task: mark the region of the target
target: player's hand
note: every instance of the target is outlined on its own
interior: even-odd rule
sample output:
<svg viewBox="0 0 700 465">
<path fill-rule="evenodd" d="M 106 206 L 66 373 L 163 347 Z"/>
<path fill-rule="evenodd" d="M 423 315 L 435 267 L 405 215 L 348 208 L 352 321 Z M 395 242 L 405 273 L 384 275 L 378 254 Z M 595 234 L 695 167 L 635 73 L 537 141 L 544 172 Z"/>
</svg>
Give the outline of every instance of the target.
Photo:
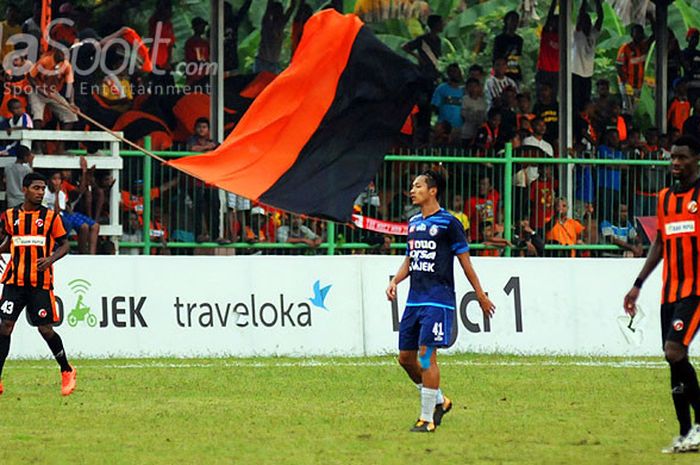
<svg viewBox="0 0 700 465">
<path fill-rule="evenodd" d="M 396 283 L 392 280 L 391 280 L 389 285 L 386 290 L 386 294 L 389 301 L 392 301 L 396 299 L 397 291 L 397 287 Z"/>
<path fill-rule="evenodd" d="M 624 310 L 628 315 L 633 316 L 636 314 L 636 302 L 639 296 L 640 289 L 636 287 L 632 287 L 629 291 L 624 298 Z"/>
<path fill-rule="evenodd" d="M 44 258 L 39 258 L 37 261 L 37 270 L 41 272 L 44 271 L 50 267 L 52 263 L 52 259 L 49 257 L 42 257 Z"/>
<path fill-rule="evenodd" d="M 486 293 L 477 294 L 477 299 L 482 310 L 485 315 L 490 318 L 494 315 L 496 307 L 495 306 Z"/>
</svg>

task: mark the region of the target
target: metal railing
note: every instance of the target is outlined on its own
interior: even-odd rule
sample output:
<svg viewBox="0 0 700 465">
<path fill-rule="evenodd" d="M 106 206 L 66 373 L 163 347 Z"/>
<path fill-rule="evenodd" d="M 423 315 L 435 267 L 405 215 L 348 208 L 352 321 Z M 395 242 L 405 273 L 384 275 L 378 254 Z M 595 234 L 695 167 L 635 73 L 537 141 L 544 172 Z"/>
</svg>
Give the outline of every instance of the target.
<svg viewBox="0 0 700 465">
<path fill-rule="evenodd" d="M 491 255 L 522 254 L 525 248 L 511 245 L 524 220 L 543 238 L 547 254 L 568 256 L 581 250 L 590 256 L 621 253 L 621 248 L 600 236 L 600 222 L 620 223 L 620 206 L 627 206 L 628 222 L 634 225 L 634 218 L 653 215 L 655 211 L 655 192 L 668 182 L 668 162 L 657 153 L 640 157 L 638 152 L 613 152 L 610 159 L 592 158 L 547 158 L 530 148 L 513 149 L 509 145 L 503 153 L 489 153 L 429 150 L 387 155 L 382 168 L 355 207 L 367 216 L 393 221 L 406 221 L 414 211 L 407 196 L 412 179 L 425 169 L 437 167 L 446 173 L 447 187 L 442 205 L 449 209 L 457 208 L 471 223 L 468 234 L 473 250 Z M 124 166 L 121 186 L 122 198 L 140 199 L 142 206 L 129 209 L 123 203 L 121 211 L 125 234 L 119 244 L 120 248 L 138 250 L 142 253 L 205 253 L 207 249 L 235 249 L 237 253 L 296 254 L 400 253 L 406 247 L 402 237 L 390 237 L 340 224 L 296 217 L 261 206 L 236 204 L 236 200 L 164 165 L 154 165 L 151 159 L 136 151 L 122 151 Z M 549 227 L 556 219 L 556 199 L 560 197 L 565 199 L 571 208 L 569 216 L 575 216 L 587 230 L 570 245 L 547 240 Z M 277 242 L 281 227 L 289 227 L 293 224 L 297 234 L 309 231 L 318 238 L 310 244 Z M 191 152 L 155 152 L 165 159 L 192 155 Z M 501 244 L 492 246 L 494 236 Z"/>
</svg>

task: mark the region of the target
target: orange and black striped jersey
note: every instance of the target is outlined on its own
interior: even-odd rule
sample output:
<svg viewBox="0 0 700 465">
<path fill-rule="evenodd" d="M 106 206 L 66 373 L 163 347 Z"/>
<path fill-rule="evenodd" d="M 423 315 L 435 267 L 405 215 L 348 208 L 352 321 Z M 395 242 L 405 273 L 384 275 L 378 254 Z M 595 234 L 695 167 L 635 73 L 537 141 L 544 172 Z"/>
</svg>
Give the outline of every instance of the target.
<svg viewBox="0 0 700 465">
<path fill-rule="evenodd" d="M 53 289 L 53 270 L 51 266 L 40 273 L 37 268 L 38 259 L 50 256 L 54 249 L 56 242 L 67 235 L 60 216 L 52 210 L 42 207 L 32 211 L 25 211 L 20 207 L 8 209 L 0 215 L 0 227 L 9 238 L 11 258 L 6 267 L 1 280 L 3 284 L 34 287 L 49 290 Z"/>
<path fill-rule="evenodd" d="M 663 189 L 659 192 L 657 213 L 659 230 L 663 248 L 663 280 L 662 303 L 672 303 L 690 296 L 700 296 L 700 211 L 699 206 L 700 198 L 700 178 L 688 191 L 681 191 L 676 187 Z"/>
<path fill-rule="evenodd" d="M 618 52 L 617 59 L 617 65 L 622 67 L 627 77 L 627 81 L 623 84 L 629 84 L 635 89 L 641 89 L 644 83 L 644 69 L 649 46 L 648 42 L 644 42 L 638 45 L 631 42 L 622 45 Z"/>
</svg>

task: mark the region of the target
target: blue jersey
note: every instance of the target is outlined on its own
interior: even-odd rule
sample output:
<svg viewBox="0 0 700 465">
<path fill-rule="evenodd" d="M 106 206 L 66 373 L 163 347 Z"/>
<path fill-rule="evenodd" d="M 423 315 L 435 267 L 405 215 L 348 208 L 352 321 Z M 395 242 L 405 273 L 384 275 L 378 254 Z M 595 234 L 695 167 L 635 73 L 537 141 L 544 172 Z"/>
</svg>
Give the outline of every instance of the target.
<svg viewBox="0 0 700 465">
<path fill-rule="evenodd" d="M 440 210 L 427 218 L 423 218 L 421 214 L 416 215 L 409 220 L 409 225 L 407 243 L 407 254 L 410 260 L 409 268 L 410 280 L 410 288 L 407 306 L 431 306 L 455 309 L 454 273 L 453 266 L 455 256 L 467 252 L 469 248 L 462 225 L 456 218 L 444 209 Z"/>
</svg>

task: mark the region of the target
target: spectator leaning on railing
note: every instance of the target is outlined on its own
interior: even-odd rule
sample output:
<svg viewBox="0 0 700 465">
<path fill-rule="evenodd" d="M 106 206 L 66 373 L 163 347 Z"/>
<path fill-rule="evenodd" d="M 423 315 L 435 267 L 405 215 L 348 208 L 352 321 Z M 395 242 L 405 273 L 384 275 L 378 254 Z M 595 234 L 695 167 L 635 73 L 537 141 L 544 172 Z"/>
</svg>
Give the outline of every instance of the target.
<svg viewBox="0 0 700 465">
<path fill-rule="evenodd" d="M 318 247 L 321 243 L 323 239 L 302 223 L 301 217 L 294 215 L 281 226 L 277 230 L 277 242 L 282 243 L 300 243 L 305 244 L 310 247 Z"/>
<path fill-rule="evenodd" d="M 74 106 L 74 92 L 73 88 L 74 76 L 72 66 L 61 49 L 57 48 L 46 52 L 31 68 L 28 78 L 32 88 L 29 97 L 35 128 L 44 128 L 44 111 L 47 105 L 58 119 L 62 130 L 70 130 L 78 120 L 77 115 L 69 108 Z M 58 150 L 63 153 L 63 145 L 59 141 Z M 65 85 L 65 98 L 61 95 Z"/>
<path fill-rule="evenodd" d="M 218 236 L 217 242 L 222 243 L 228 243 L 231 241 L 223 237 L 219 237 L 219 213 L 220 203 L 218 190 L 208 186 L 203 182 L 199 180 L 194 180 L 194 199 L 197 206 L 197 217 L 195 223 L 195 238 L 197 242 L 207 242 L 213 239 L 214 235 Z M 207 152 L 215 149 L 218 145 L 210 136 L 210 129 L 209 120 L 204 117 L 200 117 L 195 121 L 194 134 L 187 141 L 187 150 L 195 152 Z"/>
<path fill-rule="evenodd" d="M 21 101 L 13 97 L 8 103 L 8 109 L 12 115 L 8 118 L 0 122 L 0 130 L 5 130 L 9 136 L 13 130 L 24 129 L 33 129 L 33 123 L 31 117 L 25 111 Z M 0 152 L 0 155 L 4 155 L 15 156 L 17 150 L 20 145 L 20 141 L 15 141 L 4 147 Z"/>
<path fill-rule="evenodd" d="M 625 204 L 620 204 L 619 216 L 619 220 L 615 223 L 605 220 L 600 223 L 601 234 L 607 243 L 613 244 L 618 246 L 622 249 L 622 253 L 605 254 L 608 255 L 630 257 L 641 257 L 643 253 L 640 238 L 635 228 L 629 220 L 628 211 L 628 206 Z"/>
<path fill-rule="evenodd" d="M 583 243 L 582 234 L 586 228 L 579 221 L 568 216 L 568 204 L 566 198 L 557 198 L 555 205 L 555 215 L 550 228 L 546 235 L 546 239 L 551 242 L 561 245 L 575 245 Z M 572 258 L 576 256 L 576 251 L 572 249 L 569 254 Z"/>
</svg>

